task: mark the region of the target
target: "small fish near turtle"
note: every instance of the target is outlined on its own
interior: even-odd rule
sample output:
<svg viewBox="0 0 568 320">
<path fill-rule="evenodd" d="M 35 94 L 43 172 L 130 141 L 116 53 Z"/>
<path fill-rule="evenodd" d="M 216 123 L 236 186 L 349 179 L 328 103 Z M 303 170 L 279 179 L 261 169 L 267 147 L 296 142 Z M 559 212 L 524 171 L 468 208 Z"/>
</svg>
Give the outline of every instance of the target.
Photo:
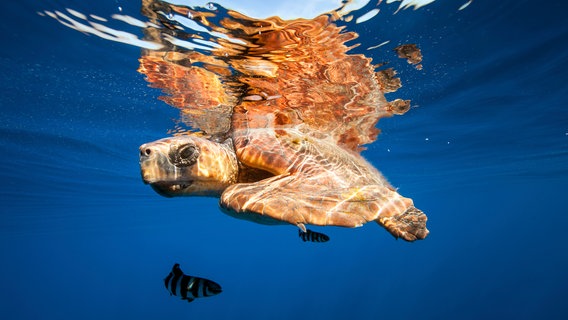
<svg viewBox="0 0 568 320">
<path fill-rule="evenodd" d="M 301 228 L 298 231 L 299 236 L 302 240 L 304 242 L 326 242 L 330 240 L 329 236 L 325 234 L 307 229 L 304 232 Z"/>
<path fill-rule="evenodd" d="M 190 302 L 197 298 L 209 297 L 221 293 L 222 289 L 220 285 L 213 281 L 198 277 L 186 275 L 182 271 L 179 264 L 175 263 L 173 266 L 171 271 L 164 280 L 165 286 L 170 293 L 170 295 L 179 296 L 183 300 Z"/>
</svg>

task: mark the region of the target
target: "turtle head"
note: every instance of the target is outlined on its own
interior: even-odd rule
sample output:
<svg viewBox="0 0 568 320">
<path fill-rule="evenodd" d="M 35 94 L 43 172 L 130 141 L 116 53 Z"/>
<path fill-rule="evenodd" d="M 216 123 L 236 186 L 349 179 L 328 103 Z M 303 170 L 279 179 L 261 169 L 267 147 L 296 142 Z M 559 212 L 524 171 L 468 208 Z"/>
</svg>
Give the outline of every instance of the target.
<svg viewBox="0 0 568 320">
<path fill-rule="evenodd" d="M 140 148 L 140 165 L 142 178 L 146 184 L 150 184 L 156 192 L 166 197 L 181 196 L 219 196 L 224 189 L 236 182 L 238 171 L 238 165 L 235 153 L 230 142 L 220 143 L 211 141 L 201 137 L 187 135 L 167 138 L 144 144 Z"/>
</svg>

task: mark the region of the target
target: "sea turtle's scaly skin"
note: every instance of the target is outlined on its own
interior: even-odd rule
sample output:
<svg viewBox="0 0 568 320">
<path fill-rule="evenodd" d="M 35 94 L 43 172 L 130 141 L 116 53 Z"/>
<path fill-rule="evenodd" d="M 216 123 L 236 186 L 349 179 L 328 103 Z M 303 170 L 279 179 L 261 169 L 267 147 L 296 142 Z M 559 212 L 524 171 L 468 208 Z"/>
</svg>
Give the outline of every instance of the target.
<svg viewBox="0 0 568 320">
<path fill-rule="evenodd" d="M 278 130 L 255 129 L 247 134 L 234 138 L 236 154 L 239 160 L 247 166 L 261 168 L 275 174 L 274 177 L 256 182 L 235 184 L 227 188 L 221 196 L 221 206 L 229 213 L 236 217 L 244 217 L 253 220 L 269 218 L 294 224 L 330 225 L 348 227 L 358 227 L 369 221 L 376 221 L 387 228 L 396 237 L 401 237 L 406 240 L 424 239 L 428 232 L 425 227 L 426 217 L 422 212 L 414 207 L 411 199 L 400 196 L 379 172 L 357 154 L 340 148 L 323 140 L 312 138 L 296 129 Z"/>
<path fill-rule="evenodd" d="M 407 112 L 408 101 L 396 100 L 389 104 L 382 93 L 395 91 L 401 85 L 391 69 L 376 73 L 369 59 L 361 55 L 348 55 L 344 43 L 355 38 L 353 33 L 343 33 L 324 16 L 311 20 L 290 21 L 270 20 L 271 29 L 260 29 L 254 25 L 266 25 L 255 20 L 245 25 L 240 23 L 245 18 L 231 12 L 237 19 L 225 23 L 223 32 L 233 26 L 250 46 L 235 59 L 224 59 L 228 53 L 235 54 L 233 47 L 220 49 L 211 56 L 203 57 L 193 52 L 184 55 L 211 67 L 195 67 L 176 62 L 184 60 L 170 52 L 146 52 L 141 59 L 140 71 L 146 75 L 149 82 L 170 94 L 170 103 L 181 109 L 190 124 L 206 132 L 199 134 L 185 134 L 142 145 L 140 149 L 140 162 L 143 180 L 164 196 L 202 195 L 220 197 L 220 205 L 224 212 L 235 217 L 266 224 L 291 224 L 303 228 L 308 225 L 356 227 L 375 220 L 397 238 L 413 241 L 427 237 L 426 214 L 414 207 L 412 200 L 401 196 L 372 165 L 360 156 L 361 145 L 374 141 L 379 131 L 374 127 L 379 119 Z M 172 6 L 172 10 L 184 13 L 185 8 Z M 236 75 L 218 66 L 230 66 Z M 235 92 L 242 92 L 236 99 Z"/>
</svg>

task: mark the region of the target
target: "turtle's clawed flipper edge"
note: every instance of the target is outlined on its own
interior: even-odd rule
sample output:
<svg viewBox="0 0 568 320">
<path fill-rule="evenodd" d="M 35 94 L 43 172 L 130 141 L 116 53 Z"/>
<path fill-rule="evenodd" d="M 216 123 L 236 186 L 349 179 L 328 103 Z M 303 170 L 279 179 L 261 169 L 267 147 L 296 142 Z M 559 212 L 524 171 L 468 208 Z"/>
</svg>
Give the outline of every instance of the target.
<svg viewBox="0 0 568 320">
<path fill-rule="evenodd" d="M 385 228 L 396 238 L 401 238 L 407 241 L 412 241 L 424 239 L 428 235 L 429 231 L 426 227 L 427 216 L 420 210 L 411 205 L 407 210 L 400 214 L 394 214 L 390 215 L 382 213 L 376 221 Z"/>
</svg>

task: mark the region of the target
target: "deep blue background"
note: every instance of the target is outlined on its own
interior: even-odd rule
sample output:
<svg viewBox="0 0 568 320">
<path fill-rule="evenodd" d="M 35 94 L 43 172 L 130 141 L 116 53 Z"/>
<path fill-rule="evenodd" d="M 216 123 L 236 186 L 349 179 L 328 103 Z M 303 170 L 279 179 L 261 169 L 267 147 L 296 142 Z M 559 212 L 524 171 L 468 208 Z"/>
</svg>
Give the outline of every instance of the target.
<svg viewBox="0 0 568 320">
<path fill-rule="evenodd" d="M 384 10 L 369 23 L 349 27 L 361 33 L 359 50 L 379 61 L 389 60 L 398 70 L 405 86 L 395 96 L 412 99 L 415 108 L 404 116 L 381 121 L 382 134 L 364 155 L 429 216 L 430 237 L 414 244 L 396 240 L 373 223 L 358 229 L 318 228 L 332 238 L 325 244 L 301 243 L 295 228 L 263 226 L 230 218 L 218 211 L 216 198 L 162 199 L 140 181 L 138 165 L 138 145 L 165 136 L 178 112 L 157 100 L 158 91 L 147 87 L 142 75 L 137 73 L 139 49 L 71 31 L 50 18 L 38 16 L 37 11 L 70 8 L 107 17 L 122 6 L 125 14 L 138 17 L 139 1 L 24 1 L 0 3 L 0 261 L 0 318 L 5 319 L 155 319 L 159 318 L 224 319 L 414 319 L 567 319 L 568 253 L 566 246 L 568 179 L 568 26 L 565 16 L 568 6 L 564 1 L 475 1 L 466 10 L 456 11 L 462 2 L 440 0 L 418 11 L 407 10 L 391 16 L 394 7 Z M 223 294 L 188 304 L 168 295 L 162 281 L 175 261 L 187 273 L 212 279 L 224 286 Z M 418 43 L 424 53 L 424 71 L 416 71 L 388 51 L 395 45 L 409 42 Z M 385 48 L 363 50 L 390 39 Z"/>
</svg>

